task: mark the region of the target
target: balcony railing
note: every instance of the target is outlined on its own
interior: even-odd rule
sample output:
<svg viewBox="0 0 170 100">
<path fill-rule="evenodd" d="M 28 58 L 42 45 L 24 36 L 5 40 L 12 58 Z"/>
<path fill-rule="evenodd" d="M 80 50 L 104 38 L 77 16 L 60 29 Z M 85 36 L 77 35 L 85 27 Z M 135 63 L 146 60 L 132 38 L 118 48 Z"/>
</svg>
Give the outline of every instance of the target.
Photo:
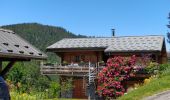
<svg viewBox="0 0 170 100">
<path fill-rule="evenodd" d="M 97 68 L 98 70 L 102 68 L 102 66 L 99 67 L 98 64 L 88 63 L 80 65 L 78 64 L 70 64 L 66 65 L 58 64 L 53 65 L 51 64 L 52 65 L 48 64 L 41 64 L 41 74 L 44 75 L 56 75 L 71 76 L 82 76 L 87 75 L 88 71 L 89 73 L 89 67 L 91 71 L 92 70 L 95 70 Z"/>
</svg>

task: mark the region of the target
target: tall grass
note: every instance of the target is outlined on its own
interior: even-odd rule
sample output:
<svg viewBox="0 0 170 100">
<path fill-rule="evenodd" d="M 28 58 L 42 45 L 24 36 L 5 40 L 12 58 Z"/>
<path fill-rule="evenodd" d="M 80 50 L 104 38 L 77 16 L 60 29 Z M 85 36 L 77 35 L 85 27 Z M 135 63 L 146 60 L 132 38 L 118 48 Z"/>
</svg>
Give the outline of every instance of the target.
<svg viewBox="0 0 170 100">
<path fill-rule="evenodd" d="M 152 95 L 156 93 L 164 91 L 170 89 L 170 64 L 167 64 L 159 66 L 163 69 L 160 69 L 160 74 L 159 72 L 158 77 L 151 78 L 150 83 L 143 85 L 132 91 L 119 98 L 119 100 L 140 100 L 145 97 L 148 96 Z"/>
</svg>

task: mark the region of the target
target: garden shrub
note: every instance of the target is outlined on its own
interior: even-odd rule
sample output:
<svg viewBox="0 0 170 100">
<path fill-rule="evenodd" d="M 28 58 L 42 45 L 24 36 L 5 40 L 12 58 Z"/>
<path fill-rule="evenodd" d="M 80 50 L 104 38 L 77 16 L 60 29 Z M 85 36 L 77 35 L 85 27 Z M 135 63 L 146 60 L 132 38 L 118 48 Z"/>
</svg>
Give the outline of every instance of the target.
<svg viewBox="0 0 170 100">
<path fill-rule="evenodd" d="M 134 67 L 136 59 L 136 57 L 134 56 L 125 59 L 125 58 L 118 56 L 119 57 L 110 58 L 108 59 L 106 67 L 101 70 L 98 75 L 98 84 L 97 91 L 99 95 L 107 99 L 110 99 L 118 97 L 124 94 L 125 91 L 126 93 L 125 81 L 130 78 L 129 77 L 134 75 L 135 71 Z"/>
<path fill-rule="evenodd" d="M 159 67 L 158 63 L 154 62 L 150 62 L 148 66 L 145 67 L 145 71 L 146 70 L 148 74 L 158 74 L 159 68 Z"/>
<path fill-rule="evenodd" d="M 69 93 L 73 88 L 73 83 L 72 85 L 73 79 L 71 78 L 67 78 L 66 80 L 62 80 L 61 85 L 61 96 L 67 98 L 69 98 Z"/>
<path fill-rule="evenodd" d="M 161 77 L 166 75 L 170 75 L 170 64 L 160 64 L 159 67 L 160 65 L 159 70 L 159 76 Z"/>
<path fill-rule="evenodd" d="M 59 83 L 55 82 L 51 82 L 50 84 L 49 93 L 49 97 L 52 98 L 58 98 L 60 93 L 60 89 L 61 87 Z"/>
</svg>

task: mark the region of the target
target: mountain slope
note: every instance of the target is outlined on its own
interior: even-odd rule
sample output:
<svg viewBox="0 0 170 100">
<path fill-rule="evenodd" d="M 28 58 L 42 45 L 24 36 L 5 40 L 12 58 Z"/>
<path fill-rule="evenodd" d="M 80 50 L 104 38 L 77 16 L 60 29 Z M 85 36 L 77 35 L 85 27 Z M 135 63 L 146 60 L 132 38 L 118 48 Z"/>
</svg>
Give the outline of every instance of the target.
<svg viewBox="0 0 170 100">
<path fill-rule="evenodd" d="M 37 23 L 25 23 L 21 24 L 15 24 L 11 25 L 1 26 L 3 28 L 12 30 L 28 41 L 32 44 L 36 46 L 38 48 L 44 51 L 46 47 L 50 45 L 63 38 L 72 37 L 72 38 L 85 37 L 85 36 L 78 35 L 78 36 L 70 32 L 63 28 L 59 27 L 52 26 L 39 24 Z"/>
<path fill-rule="evenodd" d="M 77 35 L 76 35 L 72 33 L 61 27 L 52 26 L 39 24 L 37 23 L 23 23 L 21 24 L 16 24 L 1 26 L 3 28 L 12 30 L 28 41 L 32 44 L 38 48 L 43 51 L 45 51 L 46 47 L 54 43 L 63 38 L 76 38 L 85 37 L 87 36 Z M 50 54 L 49 58 L 53 58 L 54 56 L 50 57 L 52 56 Z M 49 53 L 48 54 L 49 56 Z"/>
</svg>

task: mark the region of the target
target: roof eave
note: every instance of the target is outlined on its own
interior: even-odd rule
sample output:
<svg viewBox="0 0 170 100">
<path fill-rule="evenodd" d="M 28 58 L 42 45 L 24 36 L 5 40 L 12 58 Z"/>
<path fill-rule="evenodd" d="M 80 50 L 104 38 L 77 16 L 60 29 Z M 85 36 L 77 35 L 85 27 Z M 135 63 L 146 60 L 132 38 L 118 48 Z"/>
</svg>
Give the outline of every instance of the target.
<svg viewBox="0 0 170 100">
<path fill-rule="evenodd" d="M 48 56 L 46 55 L 40 56 L 26 55 L 14 54 L 10 53 L 12 54 L 6 53 L 0 53 L 0 58 L 13 58 L 24 59 L 28 59 L 32 60 L 30 59 L 42 60 L 46 60 Z"/>
<path fill-rule="evenodd" d="M 73 51 L 85 51 L 83 50 L 90 51 L 103 51 L 107 48 L 105 47 L 84 47 L 80 48 L 47 48 L 46 51 L 49 52 L 65 52 L 70 51 L 68 52 Z"/>
<path fill-rule="evenodd" d="M 161 52 L 161 50 L 119 50 L 115 51 L 117 50 L 113 51 L 108 51 L 110 50 L 106 51 L 103 52 L 107 53 L 126 53 L 124 52 L 129 53 L 133 53 L 131 52 L 135 53 L 133 52 L 140 53 L 148 53 L 152 52 L 150 53 L 155 52 Z"/>
</svg>

